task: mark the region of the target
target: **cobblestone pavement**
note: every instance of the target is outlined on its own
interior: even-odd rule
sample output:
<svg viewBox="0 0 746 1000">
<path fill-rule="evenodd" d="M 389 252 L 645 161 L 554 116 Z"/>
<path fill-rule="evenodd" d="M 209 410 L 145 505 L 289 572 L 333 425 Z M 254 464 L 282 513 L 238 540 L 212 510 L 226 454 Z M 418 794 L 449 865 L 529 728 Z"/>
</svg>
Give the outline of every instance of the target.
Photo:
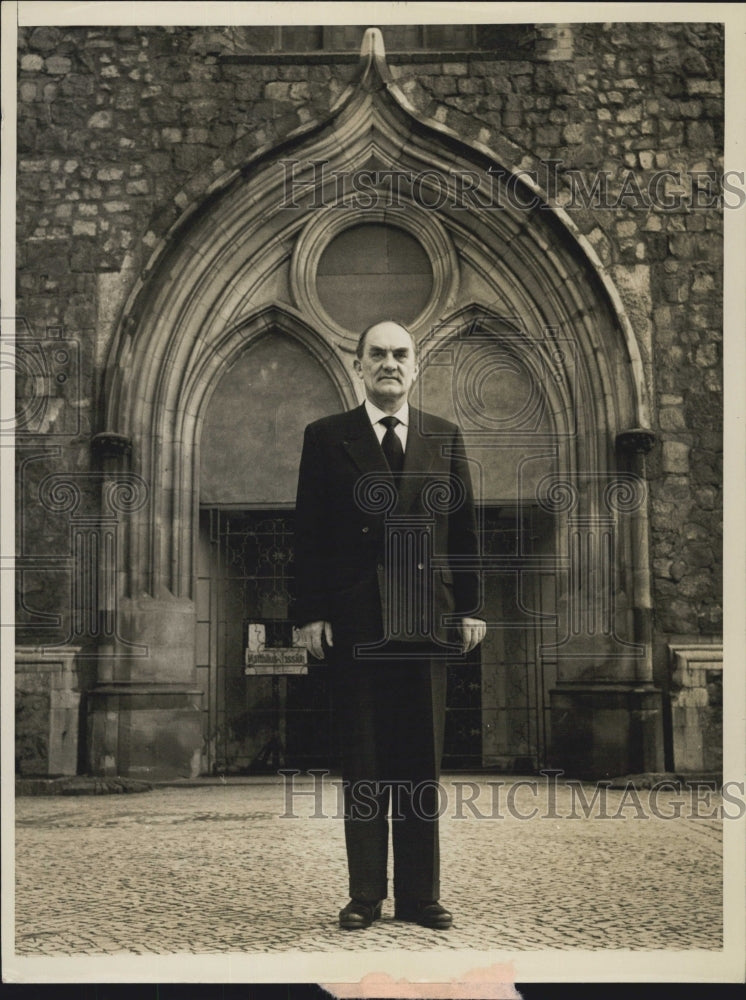
<svg viewBox="0 0 746 1000">
<path fill-rule="evenodd" d="M 19 798 L 16 803 L 16 950 L 23 956 L 311 951 L 467 949 L 718 949 L 722 947 L 722 822 L 713 818 L 691 818 L 690 796 L 668 790 L 658 795 L 657 811 L 664 816 L 682 810 L 679 819 L 641 818 L 635 800 L 622 790 L 608 790 L 605 820 L 597 803 L 585 819 L 575 791 L 559 783 L 553 804 L 543 777 L 533 789 L 516 778 L 444 777 L 441 820 L 442 900 L 455 914 L 451 932 L 437 932 L 393 920 L 393 900 L 385 901 L 383 919 L 364 932 L 342 932 L 337 926 L 337 911 L 348 900 L 343 825 L 337 814 L 337 786 L 328 778 L 317 802 L 309 795 L 291 800 L 296 819 L 284 818 L 287 788 L 277 779 L 200 786 L 160 787 L 139 795 L 40 798 Z M 720 802 L 714 792 L 708 805 L 698 805 L 700 816 L 710 816 Z M 307 775 L 296 789 L 314 791 Z M 637 795 L 648 813 L 648 792 Z M 311 818 L 318 805 L 326 818 Z M 595 789 L 584 785 L 587 800 Z"/>
</svg>

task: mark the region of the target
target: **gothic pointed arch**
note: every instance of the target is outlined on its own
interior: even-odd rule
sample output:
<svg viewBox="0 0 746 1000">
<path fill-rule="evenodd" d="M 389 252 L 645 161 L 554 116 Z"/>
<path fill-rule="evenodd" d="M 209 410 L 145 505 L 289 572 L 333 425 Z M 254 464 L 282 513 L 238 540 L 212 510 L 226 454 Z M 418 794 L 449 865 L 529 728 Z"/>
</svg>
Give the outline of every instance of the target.
<svg viewBox="0 0 746 1000">
<path fill-rule="evenodd" d="M 448 323 L 462 330 L 501 321 L 537 382 L 548 378 L 545 394 L 555 426 L 564 426 L 564 465 L 601 471 L 614 467 L 617 434 L 648 423 L 647 391 L 640 351 L 616 290 L 592 249 L 567 216 L 527 183 L 504 168 L 486 146 L 465 142 L 440 123 L 419 118 L 389 74 L 376 28 L 365 35 L 359 73 L 324 121 L 307 123 L 278 146 L 259 150 L 240 170 L 218 180 L 198 203 L 191 204 L 159 247 L 128 301 L 111 354 L 105 390 L 106 428 L 132 439 L 132 465 L 152 486 L 152 504 L 132 522 L 128 587 L 132 592 L 167 593 L 188 599 L 192 589 L 199 435 L 209 394 L 246 340 L 273 325 L 300 339 L 332 375 L 341 397 L 348 405 L 357 398 L 352 363 L 358 331 L 346 327 L 319 292 L 318 269 L 334 237 L 352 231 L 361 247 L 376 226 L 394 230 L 418 242 L 430 263 L 430 286 L 409 325 L 425 351 L 431 351 Z"/>
</svg>

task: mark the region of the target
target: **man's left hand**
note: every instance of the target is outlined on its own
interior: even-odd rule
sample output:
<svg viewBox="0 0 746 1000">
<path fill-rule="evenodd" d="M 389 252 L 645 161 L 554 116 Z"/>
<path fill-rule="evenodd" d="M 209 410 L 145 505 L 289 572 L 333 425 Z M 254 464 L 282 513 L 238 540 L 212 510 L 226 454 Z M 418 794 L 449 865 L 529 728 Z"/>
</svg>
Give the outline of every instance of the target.
<svg viewBox="0 0 746 1000">
<path fill-rule="evenodd" d="M 466 618 L 462 618 L 460 626 L 461 639 L 464 653 L 468 653 L 476 647 L 484 638 L 486 634 L 486 622 L 480 619 Z"/>
</svg>

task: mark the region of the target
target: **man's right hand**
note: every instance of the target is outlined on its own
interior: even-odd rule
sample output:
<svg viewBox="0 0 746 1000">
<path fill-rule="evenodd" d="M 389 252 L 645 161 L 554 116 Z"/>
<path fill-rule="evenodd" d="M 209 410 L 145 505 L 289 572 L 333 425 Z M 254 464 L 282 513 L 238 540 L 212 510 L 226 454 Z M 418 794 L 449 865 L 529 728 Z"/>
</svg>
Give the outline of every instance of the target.
<svg viewBox="0 0 746 1000">
<path fill-rule="evenodd" d="M 305 646 L 314 657 L 318 659 L 324 659 L 324 652 L 322 644 L 322 636 L 329 647 L 333 647 L 333 637 L 331 624 L 326 621 L 315 621 L 305 625 L 299 629 L 298 640 L 299 645 Z"/>
</svg>

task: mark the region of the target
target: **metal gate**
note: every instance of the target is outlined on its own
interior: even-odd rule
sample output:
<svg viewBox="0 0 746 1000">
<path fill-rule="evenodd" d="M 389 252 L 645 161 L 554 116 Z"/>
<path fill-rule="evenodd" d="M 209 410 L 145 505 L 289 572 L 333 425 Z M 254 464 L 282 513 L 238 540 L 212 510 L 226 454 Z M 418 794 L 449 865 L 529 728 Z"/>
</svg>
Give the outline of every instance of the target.
<svg viewBox="0 0 746 1000">
<path fill-rule="evenodd" d="M 311 659 L 306 675 L 246 676 L 244 666 L 250 624 L 264 626 L 267 649 L 292 645 L 294 515 L 289 510 L 224 510 L 212 508 L 202 512 L 198 625 L 204 636 L 199 655 L 208 659 L 204 682 L 208 690 L 203 767 L 210 773 L 241 774 L 275 770 L 281 766 L 306 768 L 331 766 L 336 756 L 333 740 L 331 689 L 327 664 Z"/>
<path fill-rule="evenodd" d="M 213 508 L 202 510 L 197 593 L 198 665 L 205 691 L 203 770 L 211 774 L 242 774 L 276 770 L 280 766 L 301 768 L 338 766 L 329 665 L 309 657 L 308 674 L 288 676 L 245 676 L 244 667 L 249 625 L 264 625 L 267 647 L 291 645 L 293 614 L 293 547 L 294 515 L 292 510 L 230 510 Z M 520 569 L 520 556 L 547 550 L 553 543 L 552 526 L 532 508 L 483 508 L 483 551 L 491 568 L 485 574 L 485 618 L 501 625 L 491 629 L 481 647 L 464 660 L 449 662 L 444 770 L 535 770 L 543 766 L 548 736 L 548 690 L 557 674 L 552 664 L 541 661 L 540 649 L 554 625 L 554 577 Z"/>
<path fill-rule="evenodd" d="M 553 518 L 535 507 L 525 506 L 485 506 L 480 509 L 484 599 L 483 615 L 490 624 L 484 642 L 464 660 L 449 662 L 446 732 L 443 766 L 445 770 L 495 770 L 509 772 L 534 772 L 545 766 L 550 735 L 549 692 L 556 682 L 556 664 L 542 654 L 542 646 L 554 645 L 556 630 L 556 575 L 551 556 L 555 543 Z"/>
</svg>

